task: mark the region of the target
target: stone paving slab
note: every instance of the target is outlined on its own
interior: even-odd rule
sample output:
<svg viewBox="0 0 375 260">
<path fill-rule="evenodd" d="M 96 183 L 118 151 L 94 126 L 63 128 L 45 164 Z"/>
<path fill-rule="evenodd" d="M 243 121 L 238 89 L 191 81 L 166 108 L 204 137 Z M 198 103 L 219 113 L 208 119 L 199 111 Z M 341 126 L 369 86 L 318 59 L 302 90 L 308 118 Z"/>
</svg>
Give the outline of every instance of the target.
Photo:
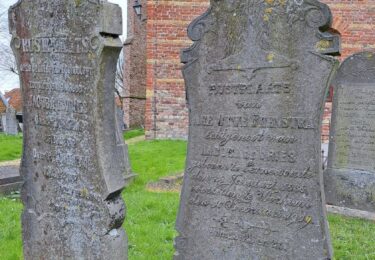
<svg viewBox="0 0 375 260">
<path fill-rule="evenodd" d="M 19 191 L 22 184 L 22 179 L 19 173 L 19 165 L 8 165 L 4 166 L 0 166 L 0 194 L 7 194 L 15 191 Z"/>
<path fill-rule="evenodd" d="M 2 184 L 2 180 L 10 178 L 19 177 L 19 167 L 17 166 L 0 166 L 0 184 Z"/>
<path fill-rule="evenodd" d="M 342 207 L 335 206 L 331 205 L 327 205 L 327 211 L 330 213 L 337 214 L 349 217 L 365 219 L 373 221 L 375 221 L 375 213 L 364 211 L 353 209 Z"/>
</svg>

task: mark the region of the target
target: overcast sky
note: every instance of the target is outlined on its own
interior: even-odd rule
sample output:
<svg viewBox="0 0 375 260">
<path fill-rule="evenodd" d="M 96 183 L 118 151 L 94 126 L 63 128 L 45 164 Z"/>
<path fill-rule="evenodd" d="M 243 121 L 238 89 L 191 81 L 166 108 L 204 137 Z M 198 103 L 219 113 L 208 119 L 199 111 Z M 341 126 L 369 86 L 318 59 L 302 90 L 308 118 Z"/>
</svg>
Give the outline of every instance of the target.
<svg viewBox="0 0 375 260">
<path fill-rule="evenodd" d="M 8 90 L 10 90 L 14 88 L 19 87 L 19 81 L 18 76 L 15 75 L 9 72 L 6 72 L 0 71 L 0 91 L 3 93 Z M 124 26 L 123 29 L 124 29 L 123 33 L 122 40 L 125 40 L 126 36 L 126 31 L 127 25 L 126 27 L 127 16 L 126 18 L 127 12 L 126 13 L 127 7 L 127 0 L 109 0 L 109 2 L 115 3 L 120 5 L 122 7 L 123 15 L 123 22 Z M 13 4 L 17 2 L 17 0 L 0 0 L 1 1 L 1 5 L 6 6 L 8 8 Z M 0 10 L 0 12 L 3 11 L 5 10 Z"/>
</svg>

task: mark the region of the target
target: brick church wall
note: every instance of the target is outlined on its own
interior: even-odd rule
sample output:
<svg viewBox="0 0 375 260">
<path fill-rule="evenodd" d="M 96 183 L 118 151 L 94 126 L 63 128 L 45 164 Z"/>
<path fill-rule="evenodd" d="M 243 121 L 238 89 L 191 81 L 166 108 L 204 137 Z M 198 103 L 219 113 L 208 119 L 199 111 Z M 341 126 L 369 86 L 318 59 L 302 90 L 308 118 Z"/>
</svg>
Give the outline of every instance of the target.
<svg viewBox="0 0 375 260">
<path fill-rule="evenodd" d="M 145 50 L 142 41 L 138 47 L 146 54 L 146 107 L 145 122 L 146 134 L 148 138 L 187 138 L 188 112 L 186 107 L 184 83 L 181 72 L 180 51 L 184 48 L 188 47 L 193 43 L 187 38 L 186 29 L 190 22 L 204 12 L 209 4 L 209 0 L 152 0 L 143 5 L 147 12 L 147 20 L 145 25 L 146 37 L 146 46 Z M 342 40 L 342 59 L 355 52 L 366 50 L 375 50 L 375 0 L 321 0 L 330 6 L 334 17 L 333 28 L 340 32 Z M 327 103 L 324 115 L 322 140 L 328 140 L 328 134 L 331 104 Z M 132 5 L 134 2 L 130 1 L 129 10 L 133 15 Z"/>
<path fill-rule="evenodd" d="M 124 44 L 124 61 L 125 65 L 124 74 L 124 91 L 122 101 L 123 99 L 124 123 L 130 128 L 134 128 L 144 126 L 145 122 L 146 85 L 146 33 L 147 17 L 146 0 L 142 0 L 139 2 L 143 5 L 142 12 L 142 16 L 138 18 L 133 9 L 134 0 L 128 0 L 127 32 L 127 39 Z"/>
<path fill-rule="evenodd" d="M 181 72 L 180 53 L 181 49 L 189 47 L 192 43 L 188 38 L 186 33 L 186 29 L 193 19 L 204 13 L 209 4 L 207 0 L 190 0 L 160 1 L 155 0 L 151 1 L 147 1 L 147 14 L 148 18 L 147 25 L 147 90 L 146 113 L 146 134 L 147 138 L 169 138 L 178 139 L 187 137 L 188 113 L 186 106 L 185 93 L 185 87 Z"/>
</svg>

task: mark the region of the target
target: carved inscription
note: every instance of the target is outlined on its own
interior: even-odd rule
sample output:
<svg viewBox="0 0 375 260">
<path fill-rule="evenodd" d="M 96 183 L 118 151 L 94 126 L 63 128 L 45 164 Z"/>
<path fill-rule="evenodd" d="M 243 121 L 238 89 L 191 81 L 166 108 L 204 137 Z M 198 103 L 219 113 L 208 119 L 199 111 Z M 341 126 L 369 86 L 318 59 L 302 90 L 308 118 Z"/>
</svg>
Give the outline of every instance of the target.
<svg viewBox="0 0 375 260">
<path fill-rule="evenodd" d="M 13 39 L 14 44 L 15 48 L 20 49 L 24 52 L 37 53 L 72 53 L 70 54 L 79 53 L 88 53 L 89 51 L 93 51 L 97 49 L 99 45 L 98 46 L 99 39 L 96 35 L 91 37 L 78 37 L 74 38 L 62 37 L 39 37 L 30 39 L 21 39 L 17 37 Z"/>
<path fill-rule="evenodd" d="M 61 64 L 57 64 L 53 63 L 53 64 L 46 63 L 42 60 L 40 60 L 39 63 L 35 63 L 33 64 L 29 63 L 21 64 L 20 67 L 20 71 L 23 72 L 39 73 L 46 74 L 62 74 L 66 76 L 74 75 L 83 76 L 89 76 L 93 75 L 93 70 L 91 67 L 79 66 L 72 66 Z"/>
<path fill-rule="evenodd" d="M 293 117 L 270 117 L 258 115 L 241 116 L 239 115 L 223 115 L 199 115 L 191 119 L 191 125 L 196 126 L 216 126 L 224 128 L 224 127 L 257 128 L 280 128 L 303 129 L 314 129 L 313 122 L 313 118 Z"/>
<path fill-rule="evenodd" d="M 245 95 L 266 94 L 273 94 L 290 93 L 291 91 L 290 87 L 290 83 L 277 83 L 261 84 L 263 83 L 249 85 L 244 83 L 240 84 L 235 84 L 229 85 L 219 84 L 215 84 L 210 85 L 209 90 L 209 95 Z"/>
<path fill-rule="evenodd" d="M 375 104 L 374 100 L 375 90 L 375 53 L 371 52 L 362 52 L 354 54 L 343 61 L 333 82 L 334 94 L 330 132 L 330 138 L 327 169 L 324 175 L 325 192 L 328 204 L 342 207 L 371 212 L 375 212 Z"/>
<path fill-rule="evenodd" d="M 23 197 L 25 208 L 23 215 L 24 255 L 26 259 L 127 259 L 126 235 L 121 226 L 125 216 L 125 206 L 120 195 L 124 186 L 123 173 L 125 157 L 121 157 L 121 150 L 117 148 L 115 121 L 113 88 L 115 63 L 121 49 L 121 19 L 119 6 L 100 0 L 85 0 L 81 1 L 67 0 L 20 0 L 9 10 L 10 30 L 12 34 L 12 47 L 15 54 L 19 70 L 23 93 L 25 136 L 24 153 L 21 169 L 26 181 L 24 186 Z"/>
<path fill-rule="evenodd" d="M 314 49 L 320 39 L 322 25 L 329 27 L 329 8 L 317 1 L 267 1 L 240 1 L 222 0 L 211 2 L 211 8 L 189 26 L 188 33 L 195 43 L 192 47 L 183 51 L 184 75 L 189 105 L 189 148 L 177 227 L 180 236 L 176 239 L 176 260 L 191 259 L 331 259 L 329 236 L 326 228 L 321 185 L 320 120 L 322 113 L 321 105 L 335 63 L 334 59 L 320 54 Z"/>
<path fill-rule="evenodd" d="M 336 159 L 334 167 L 341 168 L 349 168 L 372 171 L 375 171 L 375 124 L 373 123 L 375 120 L 375 103 L 372 98 L 375 94 L 375 85 L 367 84 L 360 84 L 356 86 L 354 85 L 348 86 L 342 85 L 337 89 L 339 98 L 337 109 L 337 117 L 338 117 L 336 129 Z"/>
</svg>

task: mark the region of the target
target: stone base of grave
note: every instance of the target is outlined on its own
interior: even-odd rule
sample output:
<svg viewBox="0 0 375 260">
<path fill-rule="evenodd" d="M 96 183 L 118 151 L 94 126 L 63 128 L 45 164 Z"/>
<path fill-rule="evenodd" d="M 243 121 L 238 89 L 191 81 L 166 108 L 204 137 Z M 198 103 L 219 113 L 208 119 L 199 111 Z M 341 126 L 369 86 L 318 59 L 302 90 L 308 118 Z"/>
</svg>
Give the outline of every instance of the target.
<svg viewBox="0 0 375 260">
<path fill-rule="evenodd" d="M 132 183 L 133 183 L 133 182 L 138 175 L 139 174 L 131 173 L 124 176 L 125 183 L 126 188 L 127 187 Z"/>
<path fill-rule="evenodd" d="M 164 177 L 159 179 L 159 181 L 155 182 L 149 183 L 146 188 L 148 191 L 159 192 L 180 192 L 181 190 L 183 178 L 183 174 L 177 174 L 179 175 Z"/>
<path fill-rule="evenodd" d="M 375 213 L 375 177 L 374 173 L 369 173 L 369 172 L 345 169 L 327 169 L 324 173 L 324 180 L 326 199 L 327 204 L 341 207 L 348 208 Z"/>
<path fill-rule="evenodd" d="M 375 213 L 353 209 L 341 207 L 330 205 L 326 205 L 327 209 L 328 212 L 330 213 L 337 214 L 349 217 L 365 219 L 373 221 L 375 221 Z"/>
<path fill-rule="evenodd" d="M 16 166 L 1 166 L 0 169 L 0 194 L 5 195 L 9 194 L 16 191 L 19 191 L 21 187 L 23 182 L 21 177 L 19 173 L 19 168 Z"/>
</svg>

